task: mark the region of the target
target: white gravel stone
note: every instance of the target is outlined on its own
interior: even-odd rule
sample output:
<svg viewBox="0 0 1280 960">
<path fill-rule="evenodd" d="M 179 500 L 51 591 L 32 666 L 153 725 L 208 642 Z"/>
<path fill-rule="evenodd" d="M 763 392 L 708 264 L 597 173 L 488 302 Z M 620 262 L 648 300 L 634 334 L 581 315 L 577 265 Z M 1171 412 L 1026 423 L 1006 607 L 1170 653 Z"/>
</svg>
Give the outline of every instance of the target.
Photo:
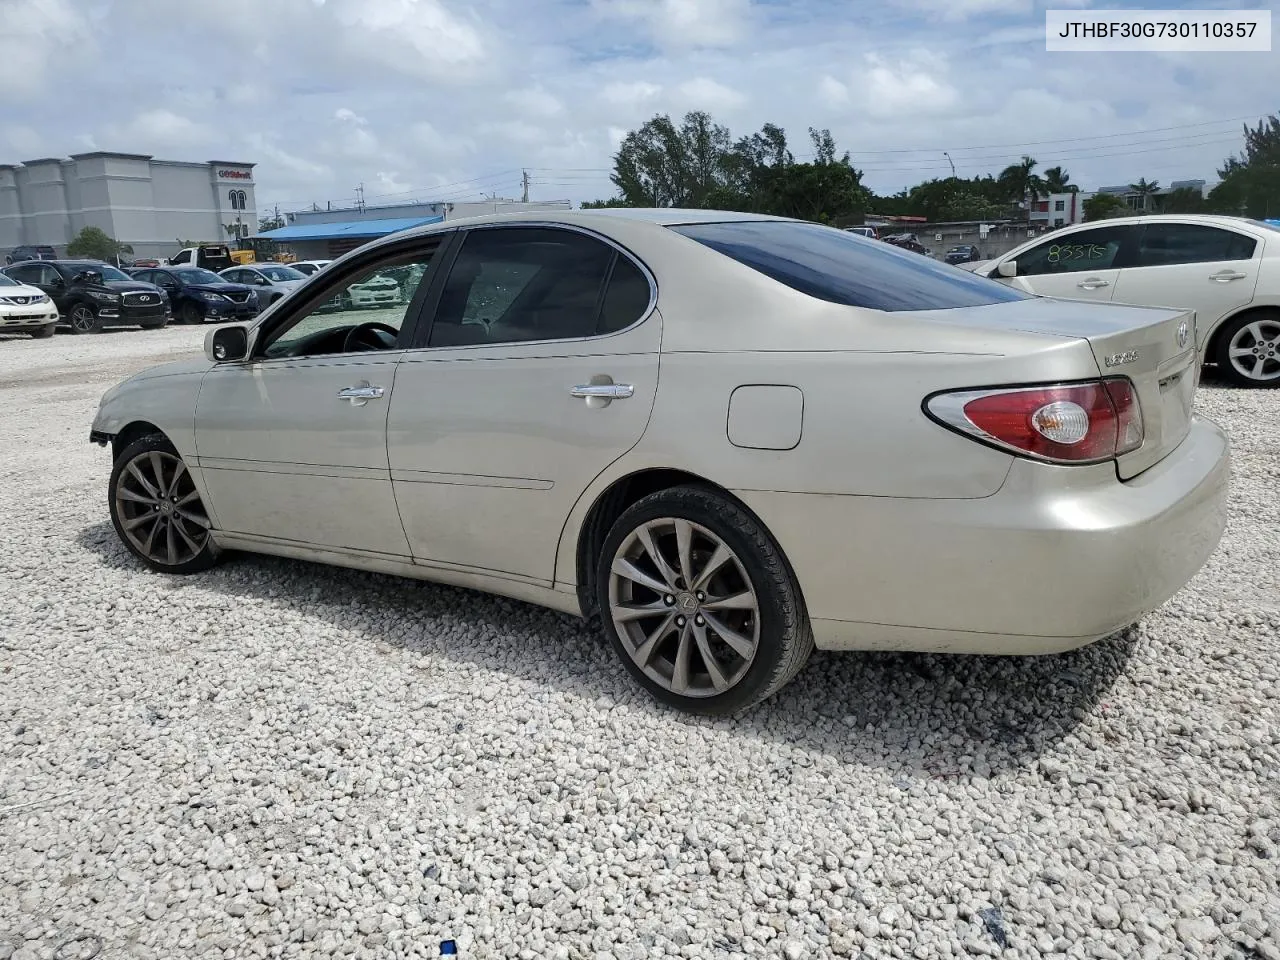
<svg viewBox="0 0 1280 960">
<path fill-rule="evenodd" d="M 204 330 L 181 328 L 35 341 L 0 337 L 0 718 L 0 958 L 48 957 L 75 931 L 102 938 L 102 956 L 313 957 L 435 957 L 440 940 L 457 939 L 462 957 L 831 956 L 1207 957 L 1245 955 L 1280 960 L 1280 642 L 1280 391 L 1236 391 L 1207 378 L 1199 406 L 1232 433 L 1235 461 L 1228 530 L 1221 548 L 1186 589 L 1129 633 L 1059 657 L 1012 659 L 820 654 L 782 695 L 742 719 L 701 721 L 660 709 L 638 692 L 591 629 L 570 617 L 451 588 L 280 560 L 240 556 L 199 577 L 172 579 L 144 572 L 119 546 L 104 508 L 108 455 L 85 441 L 100 392 L 149 362 L 198 351 Z"/>
</svg>

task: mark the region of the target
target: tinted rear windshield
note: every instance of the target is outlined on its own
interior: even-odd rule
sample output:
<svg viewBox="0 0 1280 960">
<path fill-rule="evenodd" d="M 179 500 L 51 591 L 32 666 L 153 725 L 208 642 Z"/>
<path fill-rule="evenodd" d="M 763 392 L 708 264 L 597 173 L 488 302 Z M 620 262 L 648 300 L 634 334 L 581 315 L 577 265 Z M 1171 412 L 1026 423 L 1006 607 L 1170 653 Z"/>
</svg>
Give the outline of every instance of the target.
<svg viewBox="0 0 1280 960">
<path fill-rule="evenodd" d="M 739 221 L 672 226 L 673 230 L 699 242 L 798 291 L 829 302 L 884 311 L 937 310 L 993 304 L 1026 299 L 1030 296 L 997 282 L 874 239 L 815 224 L 789 221 Z"/>
</svg>

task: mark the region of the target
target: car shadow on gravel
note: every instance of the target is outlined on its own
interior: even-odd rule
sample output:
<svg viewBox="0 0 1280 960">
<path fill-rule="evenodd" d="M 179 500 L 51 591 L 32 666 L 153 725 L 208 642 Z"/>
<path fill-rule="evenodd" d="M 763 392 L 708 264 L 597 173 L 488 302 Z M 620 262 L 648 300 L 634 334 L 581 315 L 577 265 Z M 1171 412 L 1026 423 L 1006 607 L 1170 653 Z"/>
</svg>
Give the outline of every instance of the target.
<svg viewBox="0 0 1280 960">
<path fill-rule="evenodd" d="M 1138 645 L 1140 626 L 1077 650 L 1057 655 L 1014 657 L 896 653 L 815 653 L 799 676 L 770 700 L 740 718 L 693 718 L 654 702 L 632 683 L 593 623 L 517 601 L 411 579 L 264 556 L 236 554 L 210 572 L 188 578 L 173 578 L 174 589 L 199 588 L 299 612 L 403 649 L 503 673 L 592 700 L 670 714 L 673 722 L 730 730 L 914 777 L 990 776 L 1022 766 L 1047 751 L 1104 702 Z M 84 528 L 75 539 L 107 567 L 133 571 L 138 577 L 159 576 L 143 569 L 120 543 L 109 522 Z"/>
</svg>

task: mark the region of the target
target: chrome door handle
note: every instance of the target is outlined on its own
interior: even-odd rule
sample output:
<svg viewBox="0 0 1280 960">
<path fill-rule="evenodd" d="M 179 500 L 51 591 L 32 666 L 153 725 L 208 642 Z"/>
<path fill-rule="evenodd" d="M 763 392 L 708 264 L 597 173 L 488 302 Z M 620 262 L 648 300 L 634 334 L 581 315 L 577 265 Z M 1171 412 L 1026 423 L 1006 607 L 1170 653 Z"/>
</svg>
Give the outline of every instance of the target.
<svg viewBox="0 0 1280 960">
<path fill-rule="evenodd" d="M 1083 289 L 1090 290 L 1110 286 L 1109 281 L 1098 279 L 1093 279 L 1091 280 L 1085 280 L 1078 283 L 1077 286 Z"/>
<path fill-rule="evenodd" d="M 365 384 L 348 387 L 339 390 L 337 394 L 338 398 L 350 401 L 353 406 L 365 406 L 370 399 L 379 399 L 384 397 L 384 387 Z"/>
<path fill-rule="evenodd" d="M 1240 279 L 1245 279 L 1247 275 L 1239 272 L 1220 272 L 1209 277 L 1211 280 L 1224 283 Z"/>
<path fill-rule="evenodd" d="M 630 384 L 609 384 L 589 384 L 573 386 L 570 391 L 571 397 L 586 399 L 596 398 L 610 400 L 630 398 L 634 395 L 634 386 Z"/>
</svg>

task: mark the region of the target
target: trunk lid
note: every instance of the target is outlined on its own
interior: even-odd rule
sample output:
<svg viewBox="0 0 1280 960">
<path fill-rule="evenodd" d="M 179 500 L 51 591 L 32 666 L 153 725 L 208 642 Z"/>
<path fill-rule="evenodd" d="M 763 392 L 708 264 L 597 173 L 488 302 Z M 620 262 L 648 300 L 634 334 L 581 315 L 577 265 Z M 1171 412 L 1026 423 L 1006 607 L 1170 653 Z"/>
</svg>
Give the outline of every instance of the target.
<svg viewBox="0 0 1280 960">
<path fill-rule="evenodd" d="M 1189 433 L 1195 392 L 1199 381 L 1199 362 L 1194 311 L 1037 298 L 987 306 L 978 311 L 966 311 L 965 322 L 974 326 L 1063 336 L 1087 340 L 1103 377 L 1128 377 L 1133 383 L 1141 406 L 1144 429 L 1144 444 L 1116 461 L 1119 478 L 1128 480 L 1157 463 L 1176 448 Z"/>
</svg>

